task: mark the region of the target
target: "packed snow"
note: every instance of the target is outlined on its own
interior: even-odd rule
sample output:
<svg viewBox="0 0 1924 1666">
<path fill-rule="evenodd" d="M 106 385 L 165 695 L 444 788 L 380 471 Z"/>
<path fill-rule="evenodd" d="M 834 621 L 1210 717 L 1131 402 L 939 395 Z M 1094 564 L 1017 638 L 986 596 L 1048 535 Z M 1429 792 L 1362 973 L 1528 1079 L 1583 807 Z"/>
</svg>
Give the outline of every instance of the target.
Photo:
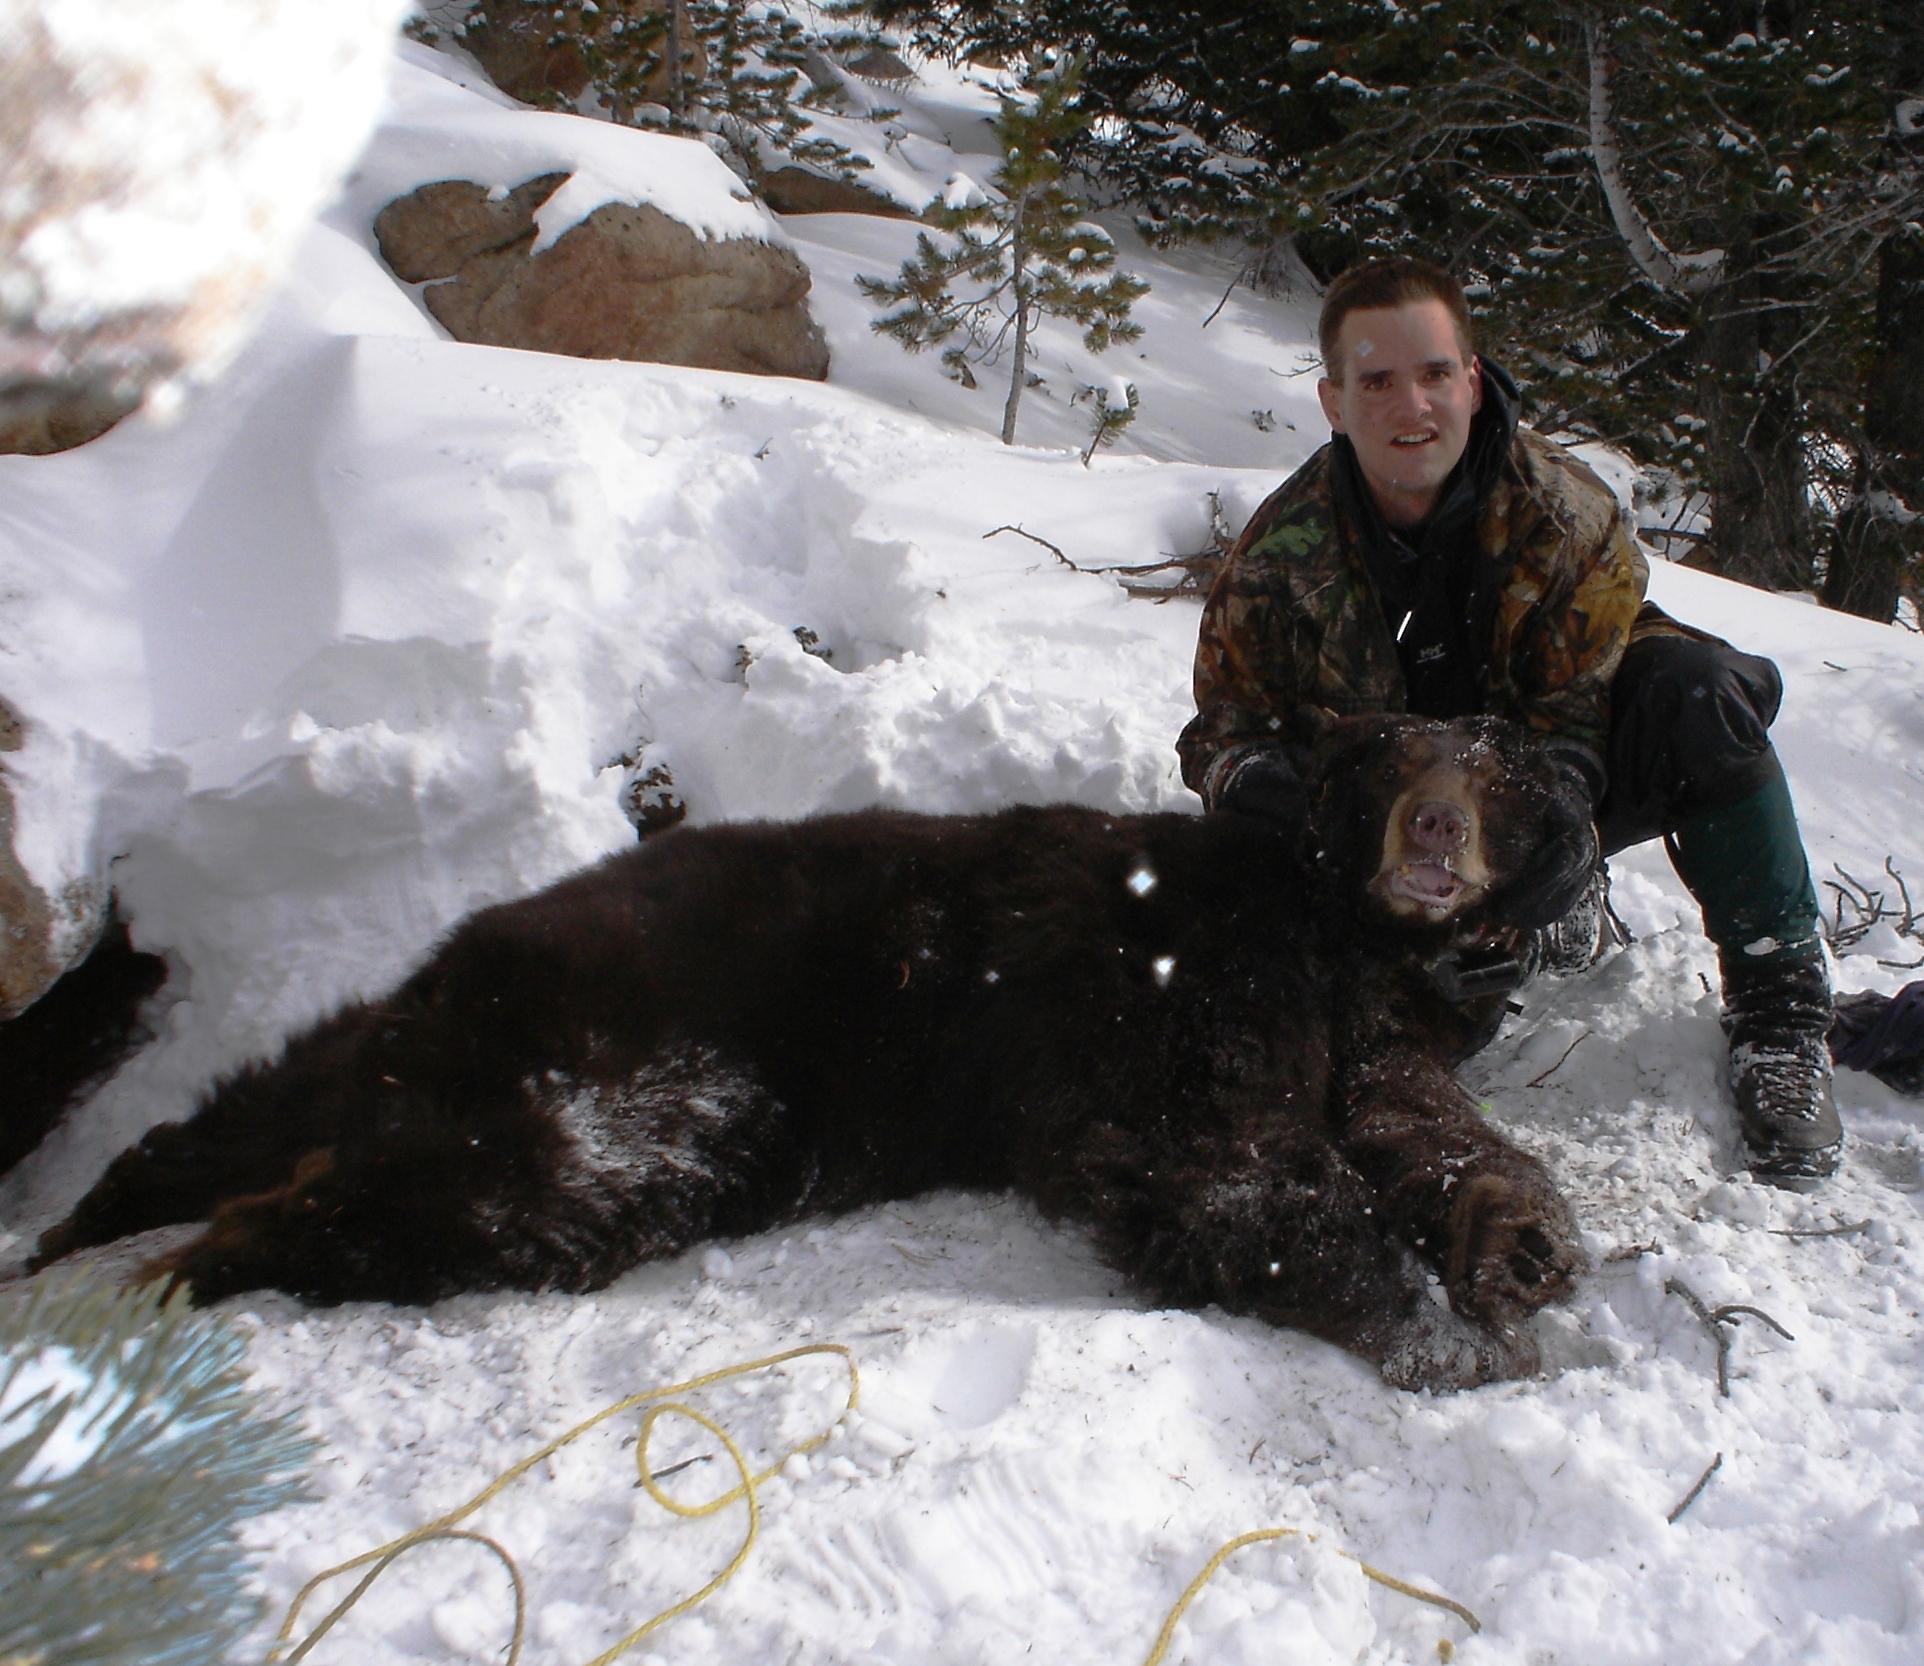
<svg viewBox="0 0 1924 1666">
<path fill-rule="evenodd" d="M 1124 810 L 1189 807 L 1171 745 L 1187 715 L 1195 602 L 1131 599 L 1103 568 L 1204 549 L 1214 493 L 1233 527 L 1324 437 L 1309 364 L 1314 298 L 1236 290 L 1226 251 L 1151 255 L 1116 221 L 1122 264 L 1152 281 L 1142 341 L 1093 359 L 1069 331 L 1045 328 L 1015 448 L 997 445 L 1001 390 L 966 390 L 874 334 L 852 276 L 892 270 L 913 248 L 914 223 L 827 215 L 767 226 L 807 260 L 835 364 L 826 385 L 453 344 L 371 252 L 373 198 L 436 177 L 515 183 L 574 152 L 609 191 L 634 190 L 668 141 L 509 108 L 453 61 L 407 46 L 396 57 L 388 121 L 335 207 L 312 224 L 266 320 L 229 374 L 169 427 L 141 419 L 62 457 L 0 459 L 0 690 L 27 714 L 21 855 L 53 883 L 105 857 L 138 943 L 170 958 L 155 1038 L 0 1186 L 0 1256 L 17 1260 L 122 1145 L 331 1005 L 394 980 L 459 916 L 630 844 L 626 785 L 666 766 L 696 822 L 891 804 L 948 812 L 1059 798 Z M 256 1386 L 321 1440 L 312 1503 L 257 1520 L 245 1533 L 272 1622 L 309 1576 L 456 1506 L 530 1451 L 627 1394 L 816 1341 L 853 1350 L 863 1396 L 846 1418 L 841 1364 L 818 1355 L 695 1396 L 761 1468 L 762 1534 L 742 1572 L 627 1658 L 934 1666 L 1144 1659 L 1168 1610 L 1218 1545 L 1258 1527 L 1299 1530 L 1232 1556 L 1176 1627 L 1170 1660 L 1512 1666 L 1912 1666 L 1923 1657 L 1924 1104 L 1841 1072 L 1845 1170 L 1811 1196 L 1751 1184 L 1720 1083 L 1714 956 L 1659 848 L 1617 859 L 1614 897 L 1637 940 L 1582 977 L 1529 989 L 1524 1013 L 1466 1075 L 1497 1123 L 1548 1161 L 1569 1190 L 1595 1266 L 1569 1305 L 1542 1317 L 1543 1375 L 1442 1399 L 1396 1392 L 1337 1349 L 1218 1312 L 1149 1312 L 1080 1239 L 1006 1197 L 946 1194 L 702 1249 L 585 1297 L 506 1295 L 310 1311 L 279 1295 L 231 1300 Z M 1777 730 L 1820 881 L 1846 873 L 1924 904 L 1924 639 L 1658 564 L 1656 598 L 1782 665 L 1789 694 Z M 529 1582 L 529 1662 L 583 1662 L 711 1579 L 742 1539 L 742 1509 L 678 1521 L 634 1486 L 633 1419 L 616 1419 L 534 1470 L 467 1524 L 511 1548 Z M 316 1653 L 377 1666 L 498 1658 L 513 1612 L 506 1576 L 472 1545 L 438 1545 L 399 1563 Z M 992 74 L 928 69 L 902 103 L 925 198 L 988 179 Z M 687 1500 L 726 1490 L 734 1472 L 710 1433 L 665 1423 L 649 1459 Z M 1886 919 L 1836 964 L 1841 989 L 1896 989 L 1924 948 Z M 1085 468 L 1085 388 L 1125 374 L 1142 392 L 1138 422 Z M 1467 1606 L 1483 1628 L 1372 1582 L 1353 1557 Z M 1690 1303 L 1758 1309 L 1706 1329 Z"/>
</svg>

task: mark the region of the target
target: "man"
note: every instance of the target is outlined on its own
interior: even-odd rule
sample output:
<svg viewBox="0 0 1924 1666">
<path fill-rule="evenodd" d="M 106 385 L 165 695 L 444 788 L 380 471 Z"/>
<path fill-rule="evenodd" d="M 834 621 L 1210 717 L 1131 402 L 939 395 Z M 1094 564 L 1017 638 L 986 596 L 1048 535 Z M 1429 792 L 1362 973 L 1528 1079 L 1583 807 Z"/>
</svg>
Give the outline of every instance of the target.
<svg viewBox="0 0 1924 1666">
<path fill-rule="evenodd" d="M 1399 709 L 1437 717 L 1489 712 L 1533 727 L 1558 759 L 1568 834 L 1550 842 L 1517 899 L 1515 924 L 1531 930 L 1529 958 L 1561 970 L 1587 965 L 1597 951 L 1602 856 L 1661 835 L 1719 953 L 1732 1091 L 1752 1173 L 1772 1183 L 1807 1189 L 1835 1170 L 1841 1149 L 1826 1040 L 1832 1009 L 1815 897 L 1787 785 L 1767 732 L 1782 695 L 1774 665 L 1672 620 L 1644 599 L 1648 570 L 1617 503 L 1595 474 L 1562 448 L 1519 426 L 1517 386 L 1499 367 L 1478 357 L 1462 287 L 1443 270 L 1407 257 L 1355 266 L 1330 285 L 1318 325 L 1326 373 L 1318 388 L 1333 439 L 1255 511 L 1206 602 L 1194 670 L 1197 713 L 1177 741 L 1184 779 L 1210 809 L 1293 816 L 1303 805 L 1291 714 L 1315 706 L 1343 715 Z"/>
</svg>

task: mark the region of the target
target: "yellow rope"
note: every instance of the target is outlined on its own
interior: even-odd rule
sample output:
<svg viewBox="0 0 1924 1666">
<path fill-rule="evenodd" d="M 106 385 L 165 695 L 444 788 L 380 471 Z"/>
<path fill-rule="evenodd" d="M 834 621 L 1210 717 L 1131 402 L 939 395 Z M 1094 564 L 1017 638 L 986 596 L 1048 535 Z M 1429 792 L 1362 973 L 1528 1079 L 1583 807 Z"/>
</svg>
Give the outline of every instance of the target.
<svg viewBox="0 0 1924 1666">
<path fill-rule="evenodd" d="M 302 1607 L 319 1585 L 364 1566 L 369 1571 L 285 1658 L 284 1666 L 300 1662 L 401 1555 L 427 1541 L 458 1540 L 482 1544 L 505 1564 L 514 1589 L 515 1621 L 506 1666 L 517 1666 L 524 1638 L 526 1603 L 522 1578 L 512 1556 L 492 1538 L 455 1527 L 533 1468 L 608 1419 L 639 1406 L 651 1405 L 639 1427 L 635 1457 L 641 1484 L 661 1507 L 687 1519 L 709 1516 L 740 1499 L 746 1502 L 747 1522 L 743 1541 L 724 1569 L 692 1595 L 655 1615 L 586 1665 L 607 1666 L 646 1635 L 705 1600 L 730 1579 L 745 1562 L 760 1530 L 759 1488 L 792 1457 L 818 1450 L 859 1401 L 859 1372 L 852 1352 L 840 1344 L 824 1343 L 801 1346 L 661 1388 L 639 1392 L 603 1409 L 521 1460 L 466 1503 L 392 1541 L 315 1575 L 294 1598 L 269 1659 L 280 1659 L 293 1633 Z M 794 1448 L 764 1470 L 755 1472 L 729 1434 L 707 1416 L 669 1398 L 811 1355 L 834 1355 L 846 1363 L 850 1387 L 844 1409 L 827 1429 Z M 689 1419 L 712 1434 L 724 1447 L 739 1479 L 734 1488 L 704 1503 L 687 1505 L 666 1495 L 652 1473 L 647 1453 L 655 1426 L 670 1413 Z"/>
<path fill-rule="evenodd" d="M 602 1409 L 518 1462 L 466 1503 L 393 1540 L 313 1576 L 294 1597 L 269 1660 L 296 1666 L 403 1554 L 425 1543 L 447 1540 L 478 1543 L 503 1562 L 513 1588 L 515 1617 L 505 1666 L 517 1666 L 525 1637 L 526 1599 L 524 1581 L 512 1555 L 493 1538 L 456 1526 L 532 1469 L 608 1419 L 640 1406 L 649 1406 L 637 1430 L 636 1459 L 639 1483 L 661 1507 L 683 1518 L 705 1518 L 740 1500 L 746 1502 L 747 1522 L 743 1540 L 725 1567 L 693 1594 L 653 1616 L 585 1665 L 608 1666 L 647 1635 L 707 1599 L 741 1569 L 760 1533 L 759 1487 L 794 1456 L 818 1450 L 859 1402 L 860 1378 L 854 1355 L 841 1344 L 821 1343 L 801 1346 L 661 1388 L 639 1392 Z M 829 1427 L 791 1450 L 763 1471 L 754 1471 L 728 1431 L 702 1413 L 671 1398 L 811 1355 L 840 1357 L 850 1373 L 846 1406 Z M 737 1476 L 736 1486 L 706 1502 L 690 1505 L 670 1497 L 661 1487 L 649 1465 L 649 1447 L 657 1423 L 671 1414 L 689 1419 L 712 1435 L 724 1448 Z M 1231 1555 L 1248 1545 L 1295 1536 L 1314 1543 L 1316 1535 L 1285 1527 L 1251 1531 L 1222 1546 L 1184 1590 L 1166 1619 L 1143 1666 L 1161 1666 L 1182 1616 Z M 368 1569 L 344 1597 L 290 1652 L 286 1652 L 304 1604 L 320 1585 L 362 1567 Z M 1375 1583 L 1457 1615 L 1475 1634 L 1481 1623 L 1467 1607 L 1388 1575 L 1348 1552 L 1339 1551 Z"/>
<path fill-rule="evenodd" d="M 1179 1597 L 1163 1625 L 1143 1666 L 1159 1666 L 1166 1656 L 1175 1631 L 1184 1613 L 1223 1564 L 1237 1551 L 1253 1543 L 1272 1541 L 1296 1535 L 1314 1543 L 1316 1536 L 1291 1527 L 1255 1530 L 1237 1537 L 1219 1549 Z M 1420 1589 L 1379 1570 L 1348 1552 L 1337 1552 L 1356 1563 L 1368 1578 L 1397 1592 L 1451 1612 L 1464 1621 L 1473 1633 L 1481 1631 L 1480 1621 L 1467 1608 L 1446 1597 Z"/>
</svg>

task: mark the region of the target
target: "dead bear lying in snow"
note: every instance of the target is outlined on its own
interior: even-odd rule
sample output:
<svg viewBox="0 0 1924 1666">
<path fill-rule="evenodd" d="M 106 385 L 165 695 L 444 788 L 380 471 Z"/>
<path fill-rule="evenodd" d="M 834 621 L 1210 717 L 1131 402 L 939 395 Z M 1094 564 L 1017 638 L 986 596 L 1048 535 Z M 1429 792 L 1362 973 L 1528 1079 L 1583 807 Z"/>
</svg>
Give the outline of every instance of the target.
<svg viewBox="0 0 1924 1666">
<path fill-rule="evenodd" d="M 1052 1216 L 1080 1222 L 1151 1301 L 1253 1314 L 1351 1348 L 1401 1386 L 1458 1387 L 1535 1369 L 1527 1315 L 1565 1292 L 1580 1262 L 1569 1214 L 1544 1168 L 1487 1126 L 1450 1072 L 1463 1021 L 1428 985 L 1422 962 L 1453 937 L 1501 920 L 1504 889 L 1545 835 L 1545 799 L 1534 748 L 1506 724 L 1389 718 L 1339 721 L 1319 739 L 1309 836 L 1239 815 L 1114 815 L 1064 805 L 949 818 L 876 810 L 806 821 L 673 830 L 532 896 L 473 915 L 398 990 L 335 1015 L 215 1089 L 191 1120 L 150 1131 L 41 1242 L 35 1263 L 163 1224 L 210 1219 L 206 1232 L 146 1271 L 185 1279 L 200 1302 L 270 1286 L 310 1299 L 420 1301 L 489 1288 L 586 1290 L 703 1240 L 944 1187 L 1015 1188 Z"/>
</svg>

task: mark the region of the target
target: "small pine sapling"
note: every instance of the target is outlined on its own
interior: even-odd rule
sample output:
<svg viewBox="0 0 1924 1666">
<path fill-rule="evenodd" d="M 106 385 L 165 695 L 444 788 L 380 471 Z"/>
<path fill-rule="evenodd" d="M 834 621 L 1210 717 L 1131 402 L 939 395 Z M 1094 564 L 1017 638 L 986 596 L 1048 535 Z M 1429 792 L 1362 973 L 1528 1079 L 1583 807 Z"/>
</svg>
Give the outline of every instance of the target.
<svg viewBox="0 0 1924 1666">
<path fill-rule="evenodd" d="M 83 1281 L 41 1284 L 0 1300 L 0 1662 L 58 1662 L 65 1666 L 200 1666 L 225 1659 L 258 1619 L 259 1603 L 233 1530 L 240 1521 L 305 1499 L 301 1476 L 313 1449 L 293 1418 L 265 1416 L 241 1376 L 242 1338 L 228 1323 L 149 1289 L 125 1291 Z"/>
<path fill-rule="evenodd" d="M 956 189 L 929 213 L 943 240 L 922 232 L 914 254 L 894 278 L 857 277 L 863 295 L 892 309 L 871 324 L 910 351 L 947 344 L 941 358 L 953 376 L 964 379 L 970 362 L 986 363 L 1008 348 L 1012 358 L 1000 439 L 1013 445 L 1020 398 L 1028 380 L 1031 334 L 1042 317 L 1057 316 L 1084 327 L 1084 345 L 1094 353 L 1142 335 L 1129 310 L 1149 286 L 1115 267 L 1116 249 L 1106 231 L 1084 219 L 1084 204 L 1065 190 L 1059 151 L 1089 120 L 1077 107 L 1078 64 L 1068 59 L 1047 70 L 1031 66 L 1015 96 L 1005 96 L 994 128 L 1003 160 L 992 179 L 997 196 Z"/>
<path fill-rule="evenodd" d="M 1089 466 L 1094 452 L 1111 444 L 1117 436 L 1135 420 L 1139 409 L 1139 396 L 1135 383 L 1124 383 L 1124 402 L 1120 405 L 1112 403 L 1109 388 L 1097 387 L 1086 390 L 1091 409 L 1092 427 L 1091 437 L 1082 455 L 1082 462 L 1085 468 Z"/>
</svg>

